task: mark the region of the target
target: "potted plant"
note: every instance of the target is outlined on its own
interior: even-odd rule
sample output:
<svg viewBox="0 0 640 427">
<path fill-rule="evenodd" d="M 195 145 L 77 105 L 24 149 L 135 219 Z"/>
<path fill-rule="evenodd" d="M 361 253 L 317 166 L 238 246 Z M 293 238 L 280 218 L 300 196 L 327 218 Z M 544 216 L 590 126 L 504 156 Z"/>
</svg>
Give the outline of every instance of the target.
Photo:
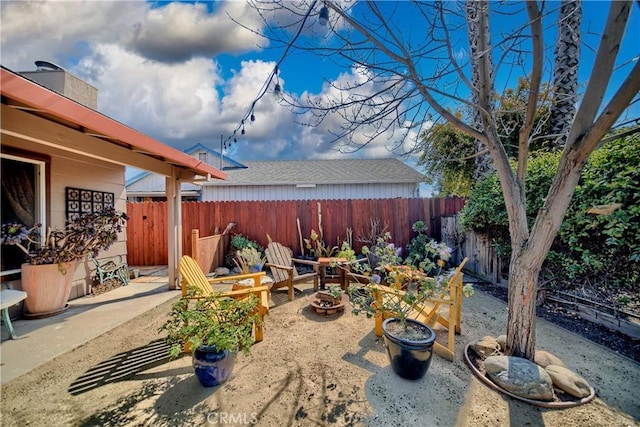
<svg viewBox="0 0 640 427">
<path fill-rule="evenodd" d="M 196 376 L 203 386 L 208 387 L 216 386 L 226 381 L 232 372 L 236 355 L 241 350 L 247 355 L 253 342 L 252 332 L 254 323 L 262 322 L 257 310 L 259 302 L 258 298 L 252 294 L 242 299 L 223 297 L 217 294 L 203 297 L 196 288 L 188 287 L 187 296 L 173 304 L 169 317 L 160 330 L 168 332 L 165 340 L 170 346 L 169 354 L 172 360 L 193 349 L 192 362 Z"/>
<path fill-rule="evenodd" d="M 1 244 L 18 246 L 25 254 L 26 263 L 21 265 L 21 287 L 28 295 L 25 301 L 26 317 L 43 317 L 59 313 L 65 309 L 70 294 L 73 277 L 77 262 L 89 254 L 96 256 L 100 251 L 108 248 L 115 242 L 127 219 L 127 214 L 115 210 L 112 206 L 99 211 L 85 214 L 67 222 L 64 228 L 60 230 L 48 228 L 44 241 L 40 239 L 40 223 L 31 228 L 19 223 L 6 223 L 2 225 L 0 236 Z"/>
<path fill-rule="evenodd" d="M 255 249 L 258 253 L 262 254 L 264 253 L 264 249 L 258 242 L 247 237 L 241 234 L 237 233 L 232 236 L 230 243 L 229 249 L 226 255 L 225 264 L 229 269 L 233 269 L 235 265 L 238 266 L 238 258 L 237 260 L 238 253 L 245 249 L 250 248 Z"/>
<path fill-rule="evenodd" d="M 265 256 L 258 251 L 254 246 L 248 246 L 236 252 L 236 258 L 233 260 L 236 264 L 244 274 L 251 273 L 260 272 L 266 262 Z"/>
<path fill-rule="evenodd" d="M 351 286 L 348 291 L 351 298 L 354 315 L 365 313 L 368 317 L 383 316 L 382 326 L 387 353 L 394 372 L 404 378 L 414 380 L 422 378 L 430 366 L 433 346 L 436 336 L 434 331 L 427 325 L 410 317 L 413 313 L 420 312 L 426 301 L 444 293 L 448 286 L 448 279 L 452 273 L 442 274 L 442 269 L 450 255 L 450 250 L 439 244 L 433 246 L 434 250 L 439 250 L 439 260 L 434 263 L 425 258 L 420 267 L 403 263 L 394 245 L 388 242 L 388 236 L 382 236 L 373 248 L 374 256 L 378 263 L 370 277 L 371 284 L 365 287 Z M 429 277 L 424 271 L 432 272 L 437 265 L 438 270 L 434 277 Z M 462 291 L 467 295 L 472 294 L 472 289 L 468 286 Z M 368 247 L 363 247 L 363 253 L 368 254 Z M 386 286 L 376 286 L 382 284 Z"/>
</svg>

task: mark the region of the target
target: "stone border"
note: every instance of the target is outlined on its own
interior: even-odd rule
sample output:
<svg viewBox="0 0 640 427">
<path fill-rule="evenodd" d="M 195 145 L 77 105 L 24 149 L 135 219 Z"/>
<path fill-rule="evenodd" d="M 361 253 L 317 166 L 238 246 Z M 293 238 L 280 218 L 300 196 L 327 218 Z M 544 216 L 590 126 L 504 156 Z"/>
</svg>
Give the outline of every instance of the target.
<svg viewBox="0 0 640 427">
<path fill-rule="evenodd" d="M 502 388 L 490 380 L 478 370 L 470 359 L 468 355 L 471 350 L 470 344 L 467 344 L 464 349 L 464 361 L 473 373 L 475 377 L 479 379 L 482 383 L 490 388 L 510 397 L 530 404 L 536 406 L 554 409 L 575 407 L 590 402 L 595 396 L 595 389 L 590 386 L 590 392 L 589 396 L 583 398 L 575 401 L 550 402 L 528 399 L 514 394 Z"/>
</svg>

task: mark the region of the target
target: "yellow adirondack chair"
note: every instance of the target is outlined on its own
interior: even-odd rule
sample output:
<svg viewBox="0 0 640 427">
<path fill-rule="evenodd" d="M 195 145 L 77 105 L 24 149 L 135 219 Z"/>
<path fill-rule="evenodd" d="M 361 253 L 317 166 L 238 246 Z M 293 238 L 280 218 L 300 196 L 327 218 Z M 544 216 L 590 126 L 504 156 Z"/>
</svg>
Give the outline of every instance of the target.
<svg viewBox="0 0 640 427">
<path fill-rule="evenodd" d="M 432 327 L 439 324 L 447 328 L 448 338 L 446 346 L 436 341 L 434 345 L 434 351 L 441 356 L 453 361 L 455 357 L 455 334 L 461 334 L 461 322 L 463 275 L 462 270 L 468 259 L 464 258 L 448 282 L 447 289 L 440 295 L 424 301 L 421 305 L 414 307 L 409 316 Z M 383 307 L 384 298 L 402 298 L 405 292 L 382 285 L 372 285 L 376 290 L 374 303 L 378 307 Z M 377 336 L 383 336 L 382 322 L 385 318 L 392 317 L 394 313 L 384 313 L 380 311 L 375 314 L 375 326 L 374 331 Z"/>
<path fill-rule="evenodd" d="M 268 262 L 264 265 L 270 267 L 274 282 L 271 289 L 277 289 L 281 287 L 287 287 L 289 301 L 294 301 L 294 284 L 313 280 L 314 286 L 314 291 L 318 291 L 319 274 L 318 263 L 314 261 L 296 259 L 292 257 L 292 250 L 276 242 L 270 242 L 265 251 Z M 294 264 L 301 264 L 313 266 L 313 272 L 303 274 L 299 274 Z"/>
<path fill-rule="evenodd" d="M 187 289 L 189 286 L 198 288 L 201 292 L 203 296 L 209 296 L 215 294 L 219 294 L 223 297 L 229 297 L 239 299 L 245 298 L 251 294 L 255 294 L 259 299 L 258 311 L 262 319 L 269 313 L 269 286 L 261 286 L 260 278 L 267 273 L 263 272 L 231 276 L 225 276 L 217 278 L 207 278 L 197 262 L 191 257 L 184 255 L 181 259 L 179 265 L 179 269 L 182 276 L 181 288 L 183 297 L 187 295 Z M 236 290 L 221 292 L 216 292 L 212 285 L 224 282 L 236 282 L 245 279 L 254 279 L 254 287 L 248 287 Z M 262 341 L 264 337 L 263 325 L 254 325 L 254 337 L 256 342 Z"/>
</svg>

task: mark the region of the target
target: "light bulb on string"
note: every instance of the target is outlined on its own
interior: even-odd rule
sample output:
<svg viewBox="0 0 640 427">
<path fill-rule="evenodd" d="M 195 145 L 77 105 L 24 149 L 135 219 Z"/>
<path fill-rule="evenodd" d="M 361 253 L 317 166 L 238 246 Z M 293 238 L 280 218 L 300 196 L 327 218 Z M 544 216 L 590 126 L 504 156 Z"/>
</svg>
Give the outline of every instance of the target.
<svg viewBox="0 0 640 427">
<path fill-rule="evenodd" d="M 276 65 L 274 69 L 274 76 L 276 80 L 276 82 L 274 88 L 274 97 L 279 98 L 281 95 L 281 87 L 279 81 L 279 75 L 278 77 L 279 72 L 278 65 Z"/>
<path fill-rule="evenodd" d="M 242 127 L 241 134 L 244 135 L 245 135 L 244 119 L 243 121 L 242 119 Z"/>
<path fill-rule="evenodd" d="M 318 21 L 321 26 L 326 26 L 328 22 L 329 18 L 329 13 L 328 9 L 325 4 L 324 4 L 319 13 L 319 17 Z"/>
</svg>

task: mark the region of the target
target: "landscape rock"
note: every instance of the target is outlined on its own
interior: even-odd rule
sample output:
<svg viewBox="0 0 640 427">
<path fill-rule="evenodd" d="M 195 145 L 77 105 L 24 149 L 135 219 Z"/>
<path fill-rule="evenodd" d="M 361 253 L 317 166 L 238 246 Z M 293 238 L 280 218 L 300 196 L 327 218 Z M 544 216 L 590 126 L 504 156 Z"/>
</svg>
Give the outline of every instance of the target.
<svg viewBox="0 0 640 427">
<path fill-rule="evenodd" d="M 226 276 L 230 274 L 230 270 L 228 268 L 224 267 L 219 267 L 215 269 L 215 272 L 216 276 Z"/>
<path fill-rule="evenodd" d="M 504 335 L 499 335 L 496 339 L 500 347 L 500 349 L 503 353 L 505 351 L 506 347 L 506 335 L 502 334 Z"/>
<path fill-rule="evenodd" d="M 552 379 L 554 385 L 560 389 L 571 395 L 580 398 L 588 397 L 591 393 L 591 388 L 587 381 L 576 373 L 566 367 L 558 365 L 548 365 L 545 369 Z"/>
<path fill-rule="evenodd" d="M 535 350 L 534 360 L 536 364 L 544 368 L 550 365 L 554 365 L 561 366 L 567 368 L 568 367 L 561 359 L 549 352 L 542 350 Z"/>
<path fill-rule="evenodd" d="M 500 351 L 500 347 L 496 339 L 490 336 L 486 336 L 481 339 L 477 341 L 470 344 L 471 349 L 475 351 L 477 355 L 484 356 L 490 356 Z"/>
<path fill-rule="evenodd" d="M 546 401 L 552 401 L 554 397 L 553 384 L 551 377 L 543 368 L 528 360 L 523 358 L 507 356 L 490 356 L 485 361 L 484 365 L 487 376 L 498 385 L 504 389 L 518 396 L 528 399 Z"/>
</svg>

